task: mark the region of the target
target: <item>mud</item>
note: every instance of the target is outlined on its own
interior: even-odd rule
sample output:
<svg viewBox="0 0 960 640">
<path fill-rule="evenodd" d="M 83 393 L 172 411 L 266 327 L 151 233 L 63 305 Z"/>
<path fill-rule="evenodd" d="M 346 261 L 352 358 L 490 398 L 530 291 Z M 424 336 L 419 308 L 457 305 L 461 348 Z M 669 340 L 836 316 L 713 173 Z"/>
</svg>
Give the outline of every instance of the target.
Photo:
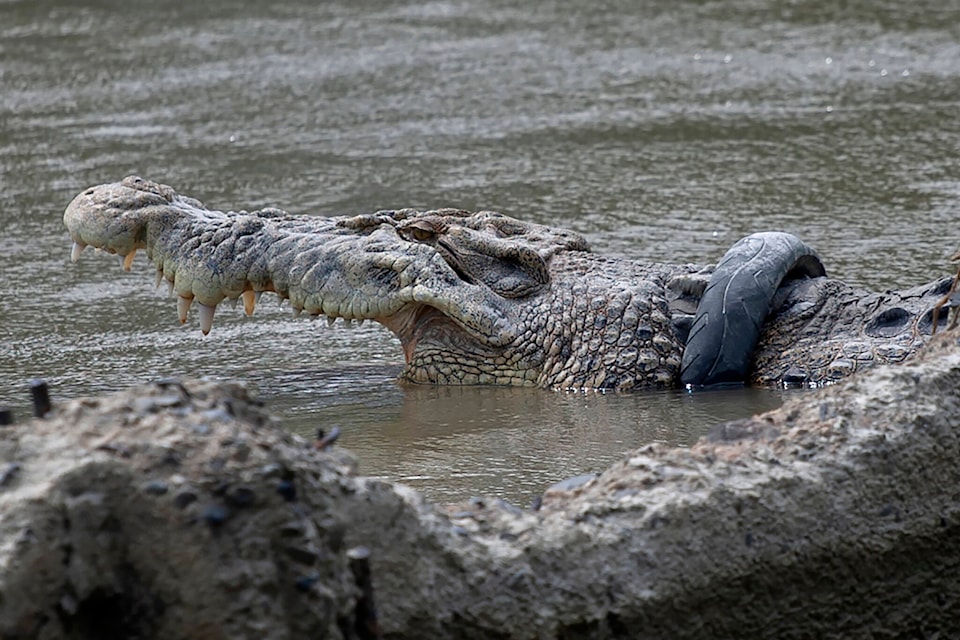
<svg viewBox="0 0 960 640">
<path fill-rule="evenodd" d="M 113 395 L 66 402 L 45 419 L 0 429 L 0 638 L 328 637 L 333 638 L 650 638 L 931 637 L 960 627 L 960 467 L 960 346 L 955 332 L 938 337 L 919 358 L 905 365 L 878 368 L 836 386 L 794 397 L 781 410 L 718 426 L 689 450 L 653 445 L 635 451 L 599 476 L 557 485 L 546 492 L 537 512 L 483 498 L 457 505 L 433 506 L 408 487 L 359 476 L 352 456 L 336 445 L 320 447 L 285 431 L 241 384 L 171 379 Z"/>
</svg>

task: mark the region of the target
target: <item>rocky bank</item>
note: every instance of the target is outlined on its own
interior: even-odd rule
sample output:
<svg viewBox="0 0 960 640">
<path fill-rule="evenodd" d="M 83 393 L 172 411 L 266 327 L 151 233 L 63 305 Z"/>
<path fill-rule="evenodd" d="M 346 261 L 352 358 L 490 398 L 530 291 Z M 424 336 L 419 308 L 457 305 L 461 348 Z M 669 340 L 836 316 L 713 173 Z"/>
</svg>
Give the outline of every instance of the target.
<svg viewBox="0 0 960 640">
<path fill-rule="evenodd" d="M 910 364 L 876 368 L 839 385 L 796 396 L 775 412 L 718 426 L 689 450 L 650 445 L 633 452 L 591 482 L 549 490 L 535 513 L 492 499 L 439 508 L 404 486 L 359 476 L 350 454 L 290 435 L 240 384 L 166 380 L 109 396 L 74 400 L 59 406 L 48 419 L 0 428 L 0 638 L 673 638 L 947 637 L 960 628 L 960 349 L 956 332 L 939 337 Z"/>
</svg>

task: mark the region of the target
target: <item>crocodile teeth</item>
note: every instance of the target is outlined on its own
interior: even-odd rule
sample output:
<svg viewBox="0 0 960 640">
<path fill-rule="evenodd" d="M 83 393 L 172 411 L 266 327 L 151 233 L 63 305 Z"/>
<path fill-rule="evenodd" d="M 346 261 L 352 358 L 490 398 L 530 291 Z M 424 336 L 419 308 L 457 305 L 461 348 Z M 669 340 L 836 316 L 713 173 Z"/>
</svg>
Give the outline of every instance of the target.
<svg viewBox="0 0 960 640">
<path fill-rule="evenodd" d="M 71 253 L 71 261 L 75 263 L 79 260 L 81 254 L 87 245 L 83 242 L 75 241 L 72 246 Z"/>
<path fill-rule="evenodd" d="M 365 318 L 360 318 L 359 320 L 358 318 L 357 325 L 358 327 L 363 326 L 363 325 L 365 322 Z"/>
<path fill-rule="evenodd" d="M 259 292 L 255 292 L 251 290 L 244 290 L 242 295 L 244 306 L 244 311 L 247 316 L 253 315 L 256 304 L 259 300 Z"/>
<path fill-rule="evenodd" d="M 155 279 L 155 288 L 159 288 L 163 280 L 163 273 L 162 269 L 157 269 Z"/>
<path fill-rule="evenodd" d="M 351 319 L 349 318 L 344 318 L 343 323 L 346 327 L 351 328 L 353 327 L 353 323 Z"/>
<path fill-rule="evenodd" d="M 118 263 L 122 270 L 124 267 L 125 260 L 123 256 L 117 255 Z"/>
<path fill-rule="evenodd" d="M 292 317 L 295 319 L 299 317 L 301 313 L 302 309 L 295 307 L 291 307 L 292 311 Z"/>
<path fill-rule="evenodd" d="M 208 335 L 212 327 L 213 320 L 216 307 L 200 303 L 198 304 L 199 310 L 199 315 L 201 331 L 204 335 Z"/>
<path fill-rule="evenodd" d="M 230 302 L 231 308 L 235 310 L 237 307 L 239 299 L 239 296 L 238 298 L 234 298 L 230 299 Z"/>
<path fill-rule="evenodd" d="M 122 266 L 123 270 L 127 272 L 131 271 L 132 264 L 137 250 L 133 249 L 123 258 L 122 262 Z"/>
<path fill-rule="evenodd" d="M 178 316 L 181 324 L 186 323 L 188 311 L 194 299 L 181 296 L 178 296 L 177 306 Z"/>
<path fill-rule="evenodd" d="M 336 318 L 331 316 L 327 316 L 327 323 L 328 327 L 332 327 L 334 324 L 336 320 Z"/>
</svg>

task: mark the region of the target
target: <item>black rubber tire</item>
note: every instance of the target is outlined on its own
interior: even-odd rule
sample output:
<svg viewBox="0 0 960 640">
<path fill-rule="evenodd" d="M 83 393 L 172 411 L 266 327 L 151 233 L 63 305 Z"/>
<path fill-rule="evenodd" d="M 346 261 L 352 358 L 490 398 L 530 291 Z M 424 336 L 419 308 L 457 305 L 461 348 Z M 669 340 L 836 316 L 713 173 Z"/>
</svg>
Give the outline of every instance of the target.
<svg viewBox="0 0 960 640">
<path fill-rule="evenodd" d="M 699 303 L 683 354 L 680 373 L 681 383 L 687 386 L 704 386 L 743 383 L 746 379 L 761 327 L 770 310 L 773 297 L 783 281 L 796 278 L 825 276 L 826 272 L 816 252 L 794 235 L 782 232 L 761 232 L 742 238 L 729 249 L 718 264 Z"/>
</svg>

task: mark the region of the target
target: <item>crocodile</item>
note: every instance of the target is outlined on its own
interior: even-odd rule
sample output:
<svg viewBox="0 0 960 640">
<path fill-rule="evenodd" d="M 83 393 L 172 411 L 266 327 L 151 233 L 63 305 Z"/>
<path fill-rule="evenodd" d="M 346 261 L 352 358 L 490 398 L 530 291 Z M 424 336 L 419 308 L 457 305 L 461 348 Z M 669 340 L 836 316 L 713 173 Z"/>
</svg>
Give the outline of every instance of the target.
<svg viewBox="0 0 960 640">
<path fill-rule="evenodd" d="M 75 262 L 87 245 L 118 255 L 124 269 L 130 271 L 136 252 L 142 248 L 155 266 L 157 287 L 165 280 L 176 295 L 179 320 L 185 323 L 195 302 L 203 334 L 210 332 L 219 302 L 242 299 L 245 312 L 251 316 L 263 291 L 289 300 L 293 313 L 354 321 L 375 320 L 399 338 L 406 364 L 400 378 L 413 383 L 519 385 L 563 389 L 633 390 L 724 383 L 815 385 L 837 380 L 876 363 L 901 362 L 919 349 L 933 331 L 933 308 L 950 288 L 951 277 L 900 291 L 873 292 L 827 276 L 816 253 L 791 234 L 756 234 L 739 241 L 716 265 L 657 263 L 607 257 L 593 253 L 584 237 L 572 231 L 526 222 L 492 211 L 397 209 L 347 216 L 294 215 L 276 208 L 231 212 L 215 211 L 167 186 L 132 175 L 119 182 L 94 186 L 78 194 L 67 207 L 63 219 L 73 241 L 71 256 Z"/>
</svg>

